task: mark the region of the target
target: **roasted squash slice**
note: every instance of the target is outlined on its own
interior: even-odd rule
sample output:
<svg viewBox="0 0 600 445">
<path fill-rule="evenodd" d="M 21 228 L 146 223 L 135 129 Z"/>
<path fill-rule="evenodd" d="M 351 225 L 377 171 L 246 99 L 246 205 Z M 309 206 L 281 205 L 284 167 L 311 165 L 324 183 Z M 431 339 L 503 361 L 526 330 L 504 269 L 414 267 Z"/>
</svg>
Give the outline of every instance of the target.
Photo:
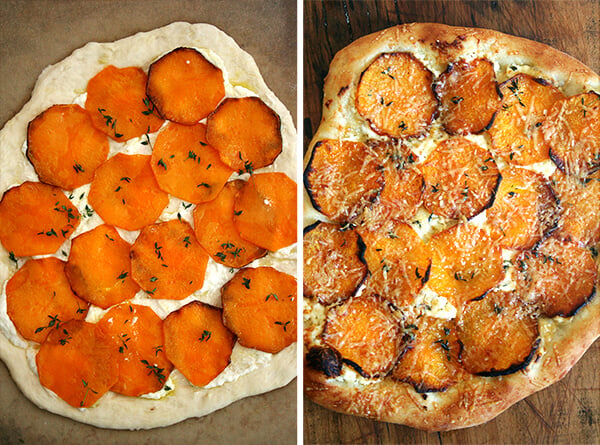
<svg viewBox="0 0 600 445">
<path fill-rule="evenodd" d="M 160 131 L 153 148 L 151 162 L 152 169 L 159 186 L 162 190 L 188 202 L 197 203 L 210 201 L 214 199 L 223 187 L 233 172 L 233 170 L 222 162 L 217 151 L 206 142 L 206 126 L 200 123 L 193 125 L 182 125 L 171 122 Z"/>
<path fill-rule="evenodd" d="M 356 109 L 361 116 L 368 121 L 372 129 L 378 133 L 398 138 L 406 138 L 426 133 L 437 112 L 438 102 L 433 92 L 432 83 L 433 75 L 415 56 L 409 53 L 385 53 L 378 56 L 365 70 L 361 75 L 356 93 Z"/>
<path fill-rule="evenodd" d="M 496 193 L 494 203 L 487 211 L 488 221 L 494 228 L 500 244 L 503 248 L 516 249 L 525 249 L 530 248 L 542 239 L 545 233 L 555 226 L 557 220 L 558 204 L 553 194 L 549 184 L 543 176 L 532 171 L 516 167 L 510 167 L 502 170 L 502 180 Z"/>
<path fill-rule="evenodd" d="M 136 397 L 145 394 L 158 391 L 163 387 L 173 368 L 172 364 L 168 361 L 164 352 L 163 322 L 150 307 L 126 303 L 122 303 L 108 310 L 98 323 L 98 327 L 112 340 L 113 348 L 118 351 L 117 358 L 119 369 L 119 375 L 117 383 L 111 387 L 111 391 L 130 396 Z"/>
<path fill-rule="evenodd" d="M 64 324 L 58 329 L 51 331 L 46 340 L 41 346 L 36 356 L 36 362 L 40 383 L 52 391 L 70 405 L 77 408 L 86 408 L 90 407 L 115 385 L 118 379 L 118 372 L 117 351 L 108 335 L 101 330 L 98 325 L 78 320 L 73 320 Z"/>
<path fill-rule="evenodd" d="M 146 95 L 146 89 L 147 75 L 140 67 L 131 67 L 119 68 L 109 65 L 89 80 L 87 87 L 87 94 L 85 108 L 89 113 L 96 128 L 104 133 L 115 141 L 121 142 L 150 133 L 157 131 L 163 123 L 163 119 L 156 110 L 153 103 Z"/>
<path fill-rule="evenodd" d="M 193 211 L 194 227 L 197 240 L 213 260 L 229 267 L 238 268 L 245 266 L 254 260 L 267 254 L 267 250 L 256 245 L 242 238 L 234 224 L 234 207 L 235 201 L 241 190 L 245 186 L 246 182 L 242 180 L 234 180 L 227 183 L 213 201 L 198 204 Z"/>
<path fill-rule="evenodd" d="M 71 190 L 92 181 L 95 171 L 107 158 L 109 151 L 109 143 L 106 135 L 94 127 L 88 113 L 77 104 L 70 105 L 55 105 L 47 109 L 31 121 L 28 126 L 27 137 L 27 157 L 33 165 L 41 181 L 67 190 Z"/>
<path fill-rule="evenodd" d="M 87 302 L 79 298 L 72 291 L 64 271 L 65 262 L 53 257 L 28 260 L 12 277 L 6 284 L 6 294 L 7 314 L 14 324 L 16 329 L 25 339 L 41 343 L 45 340 L 49 333 L 60 328 L 65 322 L 74 319 L 82 320 L 86 317 L 89 306 Z"/>
<path fill-rule="evenodd" d="M 317 143 L 314 147 L 309 161 L 304 173 L 304 179 L 305 187 L 315 208 L 333 221 L 345 223 L 354 219 L 369 205 L 374 201 L 383 187 L 384 181 L 381 154 L 377 149 L 369 145 L 359 142 L 331 140 L 324 140 Z"/>
<path fill-rule="evenodd" d="M 524 73 L 520 73 L 500 85 L 500 90 L 503 98 L 489 131 L 492 141 L 493 152 L 502 157 L 507 161 L 519 165 L 526 165 L 547 160 L 549 156 L 549 146 L 542 133 L 542 125 L 553 104 L 565 96 L 558 89 L 542 79 L 536 79 Z"/>
<path fill-rule="evenodd" d="M 118 153 L 98 168 L 94 179 L 91 184 L 88 200 L 93 208 L 107 224 L 122 228 L 126 230 L 137 230 L 156 221 L 169 201 L 168 194 L 160 189 L 152 171 L 150 163 L 151 157 L 146 155 L 129 155 Z"/>
<path fill-rule="evenodd" d="M 359 229 L 359 233 L 365 244 L 364 256 L 369 272 L 365 284 L 368 289 L 397 306 L 409 305 L 428 279 L 431 260 L 431 254 L 429 250 L 411 226 L 405 223 L 400 223 L 392 230 L 388 231 Z"/>
<path fill-rule="evenodd" d="M 466 304 L 457 321 L 458 337 L 462 345 L 461 358 L 462 364 L 466 370 L 472 373 L 486 376 L 503 375 L 515 372 L 527 366 L 531 360 L 538 346 L 538 322 L 533 310 L 522 302 L 515 293 L 496 290 L 491 290 L 484 297 L 470 301 Z"/>
<path fill-rule="evenodd" d="M 409 333 L 409 339 L 401 356 L 394 368 L 391 375 L 395 379 L 409 383 L 420 393 L 444 391 L 461 379 L 461 374 L 465 373 L 459 362 L 460 345 L 458 339 L 454 320 L 437 319 L 426 316 L 420 318 L 418 325 L 410 326 Z"/>
<path fill-rule="evenodd" d="M 80 222 L 80 215 L 77 209 L 58 187 L 36 182 L 26 182 L 11 188 L 4 193 L 0 202 L 0 241 L 6 250 L 17 256 L 29 256 L 55 253 L 58 249 L 78 226 Z"/>
<path fill-rule="evenodd" d="M 367 274 L 367 267 L 364 263 L 362 258 L 364 246 L 356 230 L 341 230 L 338 225 L 319 222 L 314 225 L 307 227 L 304 232 L 303 242 L 304 270 L 303 291 L 304 295 L 310 298 L 316 298 L 321 304 L 330 304 L 351 297 L 365 278 Z"/>
<path fill-rule="evenodd" d="M 168 53 L 150 65 L 146 92 L 161 113 L 165 118 L 178 123 L 191 125 L 206 117 L 214 110 L 225 94 L 225 89 L 222 71 L 207 60 L 201 53 L 194 49 L 180 47 Z"/>
<path fill-rule="evenodd" d="M 440 113 L 444 128 L 449 134 L 458 134 L 479 133 L 489 124 L 500 103 L 493 64 L 486 59 L 479 58 L 471 61 L 460 60 L 450 64 L 445 72 L 440 75 L 435 86 L 435 91 L 441 102 Z"/>
<path fill-rule="evenodd" d="M 297 340 L 297 282 L 294 277 L 270 267 L 242 268 L 222 287 L 221 296 L 223 308 L 223 322 L 238 338 L 239 343 L 243 346 L 256 349 L 270 353 L 277 353 Z"/>
<path fill-rule="evenodd" d="M 425 182 L 425 188 L 423 196 L 423 203 L 426 209 L 435 214 L 456 219 L 463 217 L 469 219 L 476 215 L 492 204 L 495 191 L 500 180 L 500 173 L 490 152 L 465 138 L 453 138 L 441 142 L 422 164 L 421 169 Z"/>
<path fill-rule="evenodd" d="M 563 241 L 550 237 L 540 244 L 532 251 L 523 252 L 516 260 L 517 280 L 517 290 L 527 299 L 535 303 L 540 307 L 543 314 L 549 317 L 561 316 L 568 317 L 575 314 L 579 308 L 587 302 L 594 294 L 598 277 L 597 267 L 590 251 L 571 242 Z"/>
<path fill-rule="evenodd" d="M 65 273 L 73 290 L 77 295 L 90 303 L 105 309 L 116 304 L 133 298 L 140 288 L 131 277 L 130 244 L 123 240 L 116 229 L 107 225 L 101 225 L 79 235 L 72 240 L 69 258 L 65 266 Z"/>
<path fill-rule="evenodd" d="M 434 235 L 428 244 L 432 255 L 432 262 L 428 285 L 431 289 L 440 295 L 449 299 L 451 303 L 460 308 L 464 302 L 482 295 L 501 281 L 505 275 L 502 265 L 502 249 L 485 231 L 470 224 L 466 223 L 456 225 Z"/>
<path fill-rule="evenodd" d="M 149 296 L 156 299 L 169 299 L 180 300 L 187 297 L 194 292 L 202 288 L 209 256 L 197 241 L 193 230 L 187 222 L 176 219 L 144 227 L 130 250 L 132 277 Z"/>
<path fill-rule="evenodd" d="M 556 102 L 551 108 L 547 117 L 542 126 L 544 139 L 550 147 L 550 157 L 559 168 L 566 173 L 581 178 L 585 178 L 594 173 L 600 171 L 600 95 L 593 91 L 573 96 Z"/>
</svg>

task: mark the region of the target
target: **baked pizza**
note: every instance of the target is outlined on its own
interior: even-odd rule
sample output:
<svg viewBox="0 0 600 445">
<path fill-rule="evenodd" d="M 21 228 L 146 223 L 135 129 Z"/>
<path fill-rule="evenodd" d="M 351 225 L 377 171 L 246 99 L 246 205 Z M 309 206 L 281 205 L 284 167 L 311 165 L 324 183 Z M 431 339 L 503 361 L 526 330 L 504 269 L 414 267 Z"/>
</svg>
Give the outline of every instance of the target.
<svg viewBox="0 0 600 445">
<path fill-rule="evenodd" d="M 418 23 L 397 26 L 360 38 L 335 55 L 325 82 L 322 120 L 306 153 L 304 175 L 304 391 L 312 401 L 336 411 L 438 432 L 485 423 L 520 400 L 562 378 L 600 334 L 599 264 L 600 222 L 600 77 L 580 62 L 546 45 L 489 30 Z"/>
<path fill-rule="evenodd" d="M 41 73 L 29 102 L 0 132 L 0 283 L 0 355 L 23 393 L 39 407 L 96 426 L 120 429 L 151 428 L 210 413 L 241 398 L 275 389 L 290 382 L 296 375 L 296 194 L 295 130 L 291 115 L 266 85 L 253 59 L 223 32 L 208 24 L 177 23 L 110 43 L 90 43 Z"/>
</svg>

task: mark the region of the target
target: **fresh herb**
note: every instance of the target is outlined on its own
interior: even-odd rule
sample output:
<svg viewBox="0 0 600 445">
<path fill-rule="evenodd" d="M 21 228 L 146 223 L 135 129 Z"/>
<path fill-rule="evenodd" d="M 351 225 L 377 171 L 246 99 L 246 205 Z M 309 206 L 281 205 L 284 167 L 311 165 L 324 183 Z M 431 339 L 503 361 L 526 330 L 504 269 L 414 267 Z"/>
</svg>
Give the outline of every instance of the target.
<svg viewBox="0 0 600 445">
<path fill-rule="evenodd" d="M 242 285 L 246 287 L 248 289 L 250 289 L 250 283 L 251 279 L 249 278 L 243 278 L 242 281 Z M 267 298 L 268 300 L 268 297 Z"/>
<path fill-rule="evenodd" d="M 279 302 L 278 297 L 275 293 L 270 293 L 272 294 L 267 295 L 266 299 L 264 300 L 267 301 L 272 297 Z"/>
<path fill-rule="evenodd" d="M 235 211 L 233 212 L 235 216 L 237 216 L 241 215 L 243 211 L 241 210 L 237 211 Z"/>
<path fill-rule="evenodd" d="M 154 374 L 157 377 L 160 384 L 163 384 L 166 377 L 163 373 L 164 372 L 164 368 L 160 368 L 156 365 L 150 365 L 148 361 L 146 360 L 140 360 L 146 367 L 149 371 L 148 375 Z"/>
<path fill-rule="evenodd" d="M 198 183 L 197 187 L 202 187 L 209 188 L 211 187 L 210 184 L 203 182 L 199 184 Z"/>
<path fill-rule="evenodd" d="M 447 360 L 451 362 L 450 348 L 447 340 L 445 339 L 441 339 L 434 342 L 435 344 L 439 344 L 440 346 L 444 351 L 446 355 Z"/>
<path fill-rule="evenodd" d="M 454 277 L 457 281 L 461 281 L 465 282 L 468 280 L 462 276 L 460 272 L 456 272 L 454 273 Z"/>
<path fill-rule="evenodd" d="M 503 311 L 504 307 L 497 305 L 494 301 L 493 306 L 494 311 L 496 314 L 500 314 Z"/>
<path fill-rule="evenodd" d="M 123 177 L 119 179 L 121 180 L 119 181 L 124 181 L 128 183 L 132 182 L 131 181 L 131 178 L 129 177 Z"/>
<path fill-rule="evenodd" d="M 184 243 L 186 248 L 188 248 L 188 247 L 191 243 L 190 239 L 189 238 L 191 237 L 187 236 L 185 238 L 184 236 L 183 243 Z"/>
<path fill-rule="evenodd" d="M 88 394 L 90 391 L 95 394 L 99 394 L 95 391 L 89 387 L 88 383 L 83 379 L 82 380 L 83 385 L 86 390 L 84 394 L 83 400 L 80 403 L 80 407 L 83 407 Z"/>
<path fill-rule="evenodd" d="M 152 348 L 155 350 L 155 355 L 157 356 L 159 352 L 162 352 L 162 345 L 157 346 Z"/>
<path fill-rule="evenodd" d="M 163 259 L 161 251 L 162 248 L 163 247 L 158 245 L 158 242 L 155 242 L 154 245 L 155 250 L 155 254 L 156 254 L 158 259 Z"/>
<path fill-rule="evenodd" d="M 439 192 L 439 183 L 434 184 L 436 185 L 432 185 L 432 193 L 436 193 Z"/>
<path fill-rule="evenodd" d="M 451 101 L 456 105 L 457 105 L 462 101 L 465 99 L 463 97 L 455 96 L 451 98 Z"/>
<path fill-rule="evenodd" d="M 115 192 L 117 192 L 121 190 L 121 186 L 118 186 L 115 190 Z"/>
<path fill-rule="evenodd" d="M 18 261 L 16 257 L 15 256 L 14 252 L 10 251 L 9 254 L 9 260 L 13 262 L 18 266 Z"/>
<path fill-rule="evenodd" d="M 521 97 L 522 91 L 520 91 L 518 82 L 518 78 L 513 78 L 510 83 L 509 87 L 508 88 L 513 94 L 517 99 L 519 104 L 523 107 L 526 105 L 522 102 Z"/>
<path fill-rule="evenodd" d="M 287 327 L 290 322 L 291 321 L 288 321 L 284 323 L 276 320 L 274 324 L 282 326 L 284 331 L 287 332 Z"/>
<path fill-rule="evenodd" d="M 52 236 L 58 237 L 58 236 L 54 229 L 52 227 L 51 229 L 45 232 L 43 231 L 37 233 L 37 235 L 41 235 Z"/>
<path fill-rule="evenodd" d="M 163 160 L 162 158 L 157 162 L 157 166 L 158 165 L 162 167 L 166 170 L 167 170 L 167 166 Z"/>
<path fill-rule="evenodd" d="M 422 276 L 419 272 L 419 270 L 417 266 L 415 270 L 416 279 L 421 279 L 422 277 Z"/>
<path fill-rule="evenodd" d="M 159 279 L 155 276 L 154 276 L 150 278 L 150 282 L 155 282 Z"/>
<path fill-rule="evenodd" d="M 117 133 L 116 126 L 117 120 L 113 118 L 113 117 L 109 115 L 104 113 L 107 109 L 98 108 L 99 113 L 100 112 L 106 123 L 106 126 L 111 128 L 114 132 L 114 137 L 119 138 L 123 136 L 123 134 Z"/>
<path fill-rule="evenodd" d="M 123 333 L 122 335 L 121 333 L 120 339 L 122 343 L 122 346 L 119 347 L 119 351 L 120 353 L 124 353 L 124 349 L 128 349 L 127 342 L 129 342 L 131 338 L 125 333 Z"/>
<path fill-rule="evenodd" d="M 392 79 L 395 80 L 397 79 L 391 74 L 390 75 L 391 66 L 388 66 L 385 70 L 381 71 L 381 74 L 386 75 Z"/>
<path fill-rule="evenodd" d="M 204 342 L 204 341 L 208 342 L 211 337 L 211 331 L 205 330 L 204 330 L 201 337 L 199 339 L 200 342 Z"/>
<path fill-rule="evenodd" d="M 49 315 L 48 314 L 48 318 L 50 318 L 50 320 L 47 326 L 38 327 L 35 331 L 35 333 L 38 333 L 44 330 L 44 329 L 48 329 L 54 327 L 57 329 L 60 327 L 61 320 L 58 318 L 58 314 L 53 316 Z"/>
<path fill-rule="evenodd" d="M 94 213 L 94 211 L 90 206 L 86 204 L 84 211 L 84 216 L 87 217 L 92 217 Z"/>
<path fill-rule="evenodd" d="M 124 271 L 116 278 L 119 280 L 124 280 L 128 275 L 128 273 Z"/>
<path fill-rule="evenodd" d="M 85 172 L 85 171 L 81 165 L 77 163 L 76 162 L 73 166 L 73 167 L 76 172 L 77 173 L 81 172 Z"/>
<path fill-rule="evenodd" d="M 66 337 L 60 339 L 59 341 L 60 345 L 64 346 L 64 345 L 68 344 L 69 340 L 73 339 L 72 338 L 72 335 L 71 337 L 66 329 L 63 329 L 63 333 Z"/>
<path fill-rule="evenodd" d="M 160 118 L 160 116 L 156 113 L 156 109 L 154 105 L 148 97 L 147 97 L 143 99 L 143 103 L 146 107 L 146 110 L 142 111 L 142 115 L 143 114 L 147 116 L 154 114 L 156 116 Z"/>
<path fill-rule="evenodd" d="M 398 127 L 403 133 L 407 128 L 407 124 L 403 121 L 401 121 Z"/>
<path fill-rule="evenodd" d="M 253 174 L 253 166 L 251 162 L 247 160 L 244 160 L 242 156 L 241 152 L 242 151 L 238 152 L 239 159 L 243 162 L 244 162 L 244 168 L 239 170 L 238 174 L 242 175 L 240 174 L 246 173 Z"/>
</svg>

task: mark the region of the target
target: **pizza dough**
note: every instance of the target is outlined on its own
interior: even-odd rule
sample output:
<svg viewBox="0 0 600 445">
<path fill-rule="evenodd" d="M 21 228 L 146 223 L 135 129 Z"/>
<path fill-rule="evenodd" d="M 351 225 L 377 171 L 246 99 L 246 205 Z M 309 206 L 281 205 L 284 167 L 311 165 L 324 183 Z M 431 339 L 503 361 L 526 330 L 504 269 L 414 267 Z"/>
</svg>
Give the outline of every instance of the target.
<svg viewBox="0 0 600 445">
<path fill-rule="evenodd" d="M 516 75 L 536 79 L 533 84 L 554 86 L 562 95 L 586 100 L 600 92 L 600 77 L 578 61 L 543 44 L 489 30 L 414 23 L 391 28 L 360 38 L 334 56 L 325 82 L 322 119 L 305 156 L 304 183 L 305 271 L 312 271 L 304 291 L 304 384 L 307 397 L 332 410 L 432 431 L 442 431 L 473 426 L 488 421 L 518 401 L 562 378 L 600 335 L 600 319 L 598 239 L 582 231 L 574 210 L 564 210 L 567 202 L 588 218 L 588 231 L 600 217 L 597 192 L 590 192 L 599 179 L 594 154 L 597 158 L 598 116 L 586 108 L 585 117 L 592 117 L 588 130 L 591 159 L 575 172 L 546 155 L 542 162 L 529 162 L 494 146 L 489 129 L 502 107 L 527 108 L 524 93 L 513 83 Z M 526 271 L 543 269 L 548 264 L 566 271 L 553 273 L 567 286 L 580 279 L 577 269 L 568 273 L 550 251 L 555 236 L 580 245 L 554 248 L 553 252 L 581 251 L 591 263 L 592 289 L 573 311 L 561 314 L 537 305 L 537 285 L 552 287 L 553 280 L 540 273 L 532 285 Z M 517 192 L 506 184 L 536 191 L 541 207 L 559 202 L 544 195 L 549 185 L 560 192 L 563 182 L 561 169 L 577 181 L 554 210 L 562 220 L 548 220 L 529 233 L 504 243 L 497 241 L 507 236 L 497 219 L 513 207 L 500 208 L 499 194 L 511 199 Z M 488 74 L 478 74 L 477 87 L 487 91 L 490 102 L 455 93 L 444 99 L 444 82 L 470 65 L 482 65 Z M 474 193 L 483 193 L 480 180 L 473 183 L 471 159 L 477 159 L 477 173 L 506 172 L 505 177 L 492 184 L 476 208 L 457 205 L 471 201 Z M 479 110 L 474 117 L 488 116 L 483 123 L 471 118 L 472 127 L 448 118 L 449 108 L 462 102 Z M 451 176 L 458 171 L 465 181 L 440 204 L 457 203 L 445 214 L 431 197 L 445 191 L 440 181 L 458 181 Z M 430 250 L 430 269 L 417 253 L 397 254 L 408 248 L 407 226 Z M 340 264 L 353 265 L 354 282 L 335 281 Z M 396 279 L 412 279 L 413 290 L 395 296 Z M 504 103 L 489 85 L 488 65 L 494 81 L 505 86 Z M 548 105 L 531 125 L 533 133 L 552 114 Z M 397 345 L 387 334 L 390 318 L 400 326 Z M 477 348 L 497 348 L 494 362 L 483 360 Z M 403 201 L 394 208 L 389 202 L 404 187 Z M 528 301 L 513 296 L 517 290 L 534 299 L 532 312 Z M 492 156 L 484 156 L 465 149 L 472 144 Z M 586 204 L 575 198 L 580 188 L 587 190 Z M 319 242 L 331 249 L 331 255 L 319 256 Z M 511 316 L 520 321 L 501 326 L 501 319 Z M 412 184 L 422 173 L 422 192 Z M 524 349 L 511 348 L 511 341 Z M 359 270 L 366 263 L 369 272 Z"/>
<path fill-rule="evenodd" d="M 254 60 L 227 35 L 212 25 L 178 22 L 149 32 L 145 32 L 111 43 L 89 43 L 62 61 L 45 69 L 39 77 L 29 102 L 0 132 L 0 158 L 3 168 L 0 178 L 0 193 L 25 181 L 37 181 L 37 177 L 25 154 L 27 124 L 38 114 L 53 104 L 84 103 L 86 86 L 89 79 L 109 64 L 119 67 L 138 66 L 147 71 L 150 64 L 161 56 L 178 47 L 193 47 L 224 72 L 226 93 L 228 97 L 258 96 L 280 116 L 284 149 L 274 164 L 256 171 L 279 171 L 296 180 L 295 130 L 290 113 L 266 85 Z M 18 386 L 29 399 L 41 408 L 88 424 L 115 429 L 141 429 L 169 425 L 191 417 L 203 416 L 244 397 L 269 391 L 285 385 L 295 377 L 296 345 L 292 345 L 275 355 L 235 346 L 231 363 L 213 382 L 202 388 L 193 386 L 178 372 L 173 372 L 166 384 L 172 389 L 141 397 L 128 397 L 109 392 L 95 405 L 88 409 L 75 409 L 39 384 L 35 363 L 36 346 L 19 337 L 6 313 L 6 282 L 25 259 L 11 260 L 8 251 L 0 247 L 0 280 L 2 287 L 0 298 L 0 355 Z M 150 306 L 161 318 L 190 301 L 197 300 L 220 307 L 220 287 L 234 275 L 230 269 L 210 260 L 203 288 L 182 301 L 152 300 L 138 296 L 132 301 Z M 254 262 L 251 266 L 269 266 L 296 276 L 296 245 L 291 245 Z M 100 217 L 88 210 L 87 199 L 89 184 L 73 191 L 72 201 L 84 217 L 75 235 L 91 229 L 101 223 Z M 178 213 L 185 221 L 192 221 L 191 207 L 184 202 L 172 197 L 159 220 L 175 219 Z M 109 157 L 119 152 L 151 154 L 143 138 L 135 138 L 124 144 L 111 141 Z M 94 322 L 101 318 L 103 311 L 96 308 L 89 312 L 86 320 Z M 54 255 L 65 260 L 69 251 L 68 241 Z M 138 236 L 136 232 L 119 231 L 130 244 Z M 150 142 L 155 143 L 155 133 L 149 135 Z"/>
</svg>

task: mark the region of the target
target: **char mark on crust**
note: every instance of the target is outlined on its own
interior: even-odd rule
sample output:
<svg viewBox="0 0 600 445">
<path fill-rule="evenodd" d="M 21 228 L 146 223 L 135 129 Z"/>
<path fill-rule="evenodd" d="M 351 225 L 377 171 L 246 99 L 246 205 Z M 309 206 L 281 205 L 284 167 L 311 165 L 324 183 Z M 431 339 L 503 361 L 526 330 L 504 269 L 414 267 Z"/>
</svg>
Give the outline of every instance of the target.
<svg viewBox="0 0 600 445">
<path fill-rule="evenodd" d="M 338 92 L 337 95 L 339 97 L 340 97 L 347 92 L 346 91 L 349 89 L 349 86 L 346 85 L 346 86 L 341 87 Z"/>
<path fill-rule="evenodd" d="M 538 351 L 541 340 L 542 339 L 538 338 L 533 345 L 531 351 L 522 363 L 515 364 L 505 369 L 501 370 L 493 370 L 477 373 L 477 375 L 484 377 L 494 377 L 508 375 L 516 372 L 521 370 L 525 370 L 532 360 Z"/>
<path fill-rule="evenodd" d="M 452 42 L 442 41 L 438 39 L 431 43 L 431 47 L 435 50 L 439 51 L 442 54 L 448 54 L 449 50 L 454 49 L 461 49 L 463 46 L 463 42 L 467 37 L 464 35 L 458 35 Z"/>
<path fill-rule="evenodd" d="M 335 349 L 331 348 L 314 346 L 316 347 L 311 347 L 306 355 L 307 365 L 311 368 L 324 374 L 329 378 L 333 378 L 337 377 L 341 374 L 342 366 L 342 357 Z"/>
</svg>

